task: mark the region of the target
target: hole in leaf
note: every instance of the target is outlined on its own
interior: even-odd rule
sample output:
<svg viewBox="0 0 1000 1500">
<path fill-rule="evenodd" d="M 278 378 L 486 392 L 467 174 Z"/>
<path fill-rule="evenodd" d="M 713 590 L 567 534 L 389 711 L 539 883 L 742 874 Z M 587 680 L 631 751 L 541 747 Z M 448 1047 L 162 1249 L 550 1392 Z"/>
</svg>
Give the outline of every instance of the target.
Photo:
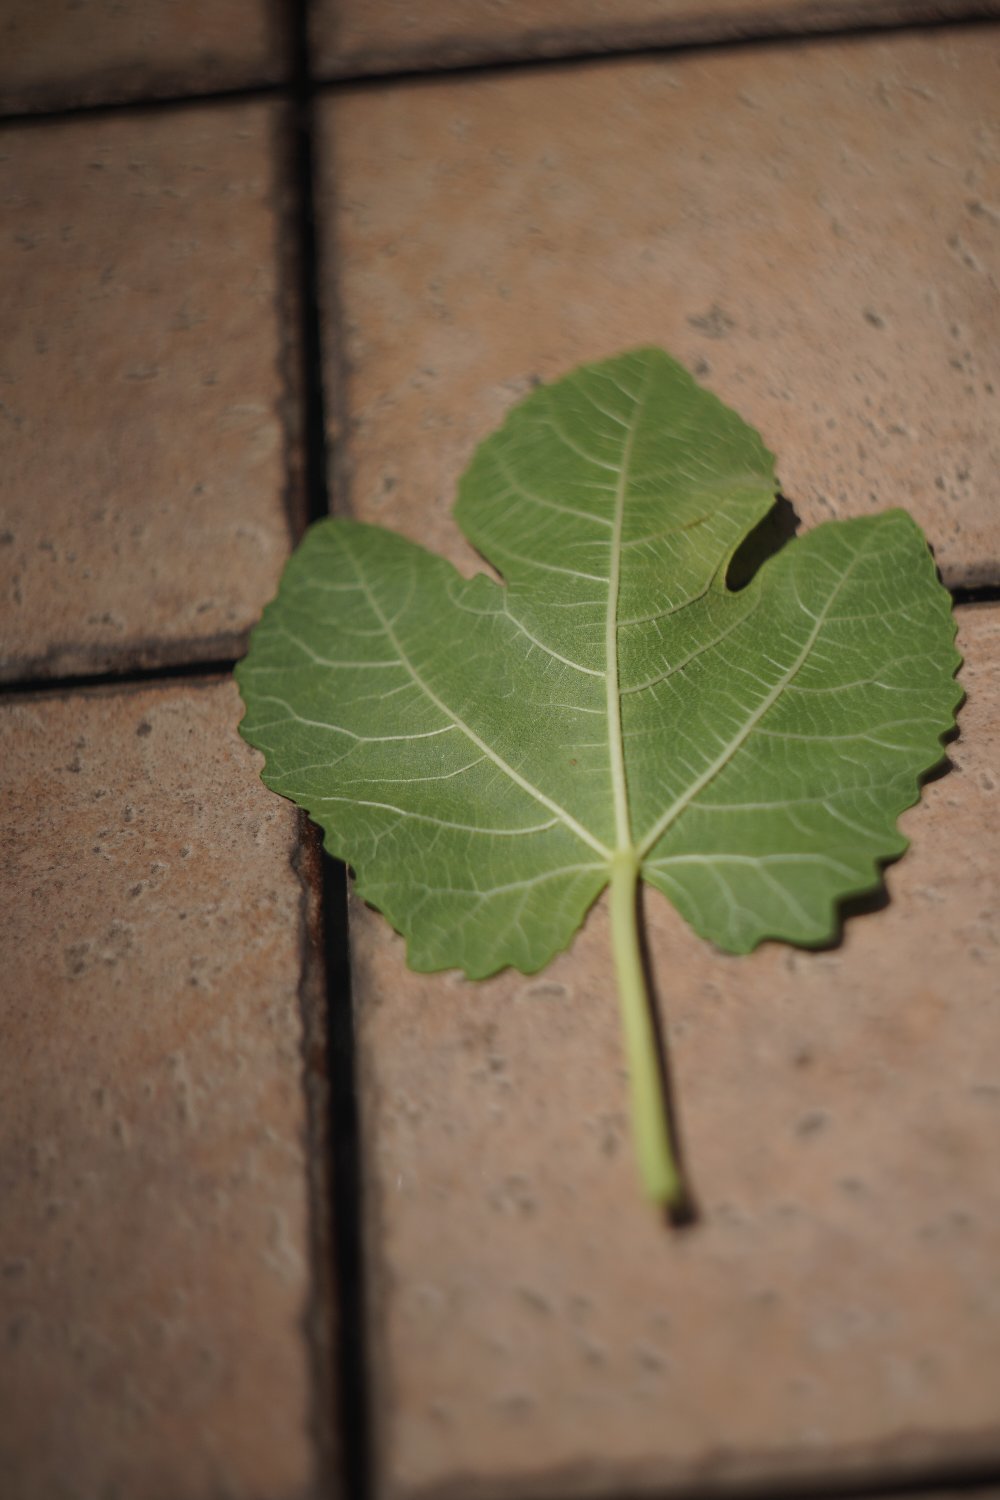
<svg viewBox="0 0 1000 1500">
<path fill-rule="evenodd" d="M 736 549 L 729 563 L 725 581 L 729 592 L 739 592 L 748 585 L 764 563 L 779 552 L 796 534 L 799 524 L 799 518 L 790 501 L 779 493 L 772 508 Z"/>
</svg>

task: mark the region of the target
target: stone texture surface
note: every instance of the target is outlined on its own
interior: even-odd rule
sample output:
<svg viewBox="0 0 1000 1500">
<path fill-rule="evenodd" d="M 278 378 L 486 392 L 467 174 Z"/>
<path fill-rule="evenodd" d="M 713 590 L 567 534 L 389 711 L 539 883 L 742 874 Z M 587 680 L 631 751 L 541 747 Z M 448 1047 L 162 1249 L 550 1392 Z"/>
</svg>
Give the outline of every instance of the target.
<svg viewBox="0 0 1000 1500">
<path fill-rule="evenodd" d="M 289 14 L 278 0 L 5 0 L 0 27 L 0 112 L 28 111 L 216 90 L 279 81 L 287 76 L 289 65 Z"/>
<path fill-rule="evenodd" d="M 322 1325 L 311 1282 L 301 1008 L 313 982 L 304 972 L 311 900 L 297 868 L 298 816 L 257 781 L 258 758 L 238 737 L 239 700 L 232 684 L 208 684 L 8 701 L 0 710 L 3 774 L 2 971 L 0 1086 L 0 1470 L 5 1500 L 70 1500 L 117 1496 L 161 1500 L 260 1497 L 273 1500 L 319 1494 L 317 1410 L 309 1335 Z"/>
<path fill-rule="evenodd" d="M 0 276 L 4 289 L 0 393 L 4 461 L 0 471 L 0 597 L 3 614 L 1 675 L 54 674 L 234 655 L 274 587 L 289 546 L 289 514 L 298 504 L 298 458 L 291 399 L 296 361 L 291 347 L 284 256 L 283 115 L 278 106 L 257 103 L 23 126 L 0 133 Z"/>
<path fill-rule="evenodd" d="M 327 158 L 335 195 L 346 376 L 330 368 L 349 426 L 355 509 L 455 551 L 447 513 L 470 452 L 533 381 L 640 343 L 664 345 L 757 428 L 776 454 L 784 489 L 806 523 L 903 504 L 924 524 L 950 584 L 995 580 L 1000 563 L 1000 157 L 996 132 L 1000 66 L 1000 27 L 688 55 L 350 92 L 327 102 Z"/>
<path fill-rule="evenodd" d="M 731 40 L 738 38 L 1000 14 L 994 0 L 870 0 L 621 0 L 613 5 L 606 0 L 524 0 L 438 0 L 418 5 L 412 0 L 317 0 L 313 14 L 313 38 L 320 71 L 332 76 L 405 68 L 431 68 L 510 58 L 576 55 L 648 46 Z"/>
<path fill-rule="evenodd" d="M 913 847 L 890 872 L 888 908 L 851 919 L 841 947 L 813 954 L 768 943 L 748 958 L 727 958 L 699 941 L 656 894 L 646 902 L 651 957 L 668 1031 L 683 1140 L 702 1218 L 690 1229 L 669 1231 L 641 1198 L 632 1157 L 605 905 L 598 903 L 570 951 L 533 979 L 510 973 L 481 984 L 406 971 L 402 943 L 379 917 L 356 904 L 353 917 L 367 1172 L 371 1323 L 375 1354 L 379 1496 L 493 1497 L 716 1493 L 752 1481 L 773 1494 L 780 1481 L 871 1484 L 1000 1462 L 1000 1295 L 1000 1192 L 995 1147 L 1000 1091 L 998 872 L 1000 868 L 1000 608 L 974 605 L 960 612 L 966 701 L 950 774 L 932 782 L 903 822 Z"/>
</svg>

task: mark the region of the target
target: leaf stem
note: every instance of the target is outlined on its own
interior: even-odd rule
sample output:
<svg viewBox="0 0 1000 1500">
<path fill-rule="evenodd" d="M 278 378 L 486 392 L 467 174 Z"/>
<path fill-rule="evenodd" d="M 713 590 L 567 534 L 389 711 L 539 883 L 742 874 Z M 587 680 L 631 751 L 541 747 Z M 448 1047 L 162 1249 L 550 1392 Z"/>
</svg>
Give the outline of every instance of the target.
<svg viewBox="0 0 1000 1500">
<path fill-rule="evenodd" d="M 686 1194 L 671 1135 L 658 1038 L 654 1024 L 639 941 L 637 902 L 640 862 L 637 852 L 632 848 L 616 850 L 611 861 L 611 929 L 630 1083 L 633 1132 L 641 1178 L 647 1196 L 677 1212 L 686 1206 Z"/>
</svg>

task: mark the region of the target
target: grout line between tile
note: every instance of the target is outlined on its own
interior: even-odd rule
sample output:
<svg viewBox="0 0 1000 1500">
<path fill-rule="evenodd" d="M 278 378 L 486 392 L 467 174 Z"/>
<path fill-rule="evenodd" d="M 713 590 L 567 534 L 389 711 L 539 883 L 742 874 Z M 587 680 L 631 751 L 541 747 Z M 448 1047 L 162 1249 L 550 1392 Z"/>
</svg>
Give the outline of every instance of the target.
<svg viewBox="0 0 1000 1500">
<path fill-rule="evenodd" d="M 349 945 L 347 868 L 323 851 L 320 877 L 327 994 L 327 1070 L 329 1081 L 329 1121 L 332 1230 L 332 1244 L 335 1267 L 336 1367 L 339 1382 L 335 1397 L 339 1448 L 339 1493 L 343 1500 L 369 1500 L 373 1490 L 370 1440 L 368 1358 L 365 1310 L 367 1281 L 364 1263 L 362 1209 L 363 1184 L 357 1080 L 355 1019 Z"/>
<path fill-rule="evenodd" d="M 311 1423 L 316 1449 L 317 1500 L 345 1500 L 350 1492 L 343 1482 L 346 1443 L 341 1408 L 344 1283 L 339 1246 L 342 1219 L 346 1216 L 337 1157 L 340 1081 L 336 1064 L 335 1017 L 341 959 L 329 917 L 331 873 L 318 828 L 300 811 L 296 869 L 302 883 L 304 910 L 304 965 L 300 995 L 303 1030 L 303 1085 L 306 1099 L 311 1263 L 311 1294 L 306 1308 L 304 1332 L 312 1361 Z M 281 308 L 285 331 L 286 402 L 295 468 L 286 485 L 285 510 L 292 548 L 299 542 L 307 526 L 325 511 L 325 488 L 316 453 L 316 413 L 322 413 L 322 389 L 316 382 L 315 235 L 312 206 L 311 105 L 308 57 L 303 39 L 305 0 L 289 7 L 293 77 L 276 144 L 288 191 L 278 204 L 282 226 L 277 253 L 290 285 Z"/>
<path fill-rule="evenodd" d="M 176 662 L 155 666 L 48 677 L 33 676 L 0 681 L 0 699 L 26 696 L 47 695 L 65 696 L 73 692 L 97 688 L 131 688 L 181 681 L 215 680 L 231 675 L 239 658 L 226 657 L 215 659 Z"/>
<path fill-rule="evenodd" d="M 304 279 L 301 222 L 300 109 L 294 95 L 277 100 L 273 122 L 272 201 L 275 222 L 274 251 L 279 280 L 276 296 L 276 319 L 279 330 L 282 394 L 279 410 L 284 437 L 284 480 L 282 502 L 290 549 L 296 547 L 311 519 L 307 481 L 307 398 L 308 362 L 303 351 L 308 332 L 308 313 L 303 300 Z"/>
<path fill-rule="evenodd" d="M 352 493 L 352 468 L 348 435 L 351 429 L 348 397 L 351 369 L 348 351 L 349 342 L 340 274 L 341 250 L 338 234 L 338 184 L 331 159 L 323 162 L 323 229 L 326 259 L 334 274 L 324 277 L 321 291 L 317 277 L 316 293 L 318 341 L 316 355 L 321 376 L 324 370 L 330 372 L 330 379 L 323 384 L 321 433 L 323 452 L 316 455 L 324 476 L 324 513 L 349 517 L 353 514 Z M 310 107 L 314 114 L 321 95 L 314 90 Z"/>
<path fill-rule="evenodd" d="M 297 835 L 290 863 L 300 889 L 300 975 L 298 993 L 301 1028 L 302 1085 L 306 1115 L 306 1163 L 310 1283 L 300 1324 L 311 1363 L 310 1430 L 314 1443 L 315 1500 L 340 1500 L 340 1487 L 337 1480 L 340 1445 L 335 1419 L 336 1397 L 337 1284 L 332 1252 L 332 1212 L 333 1190 L 329 1133 L 331 1080 L 328 1062 L 329 1036 L 327 977 L 330 972 L 325 941 L 322 856 L 319 832 L 301 809 L 297 816 Z"/>
<path fill-rule="evenodd" d="M 759 17 L 752 32 L 732 24 L 724 30 L 704 19 L 699 28 L 674 37 L 658 35 L 648 27 L 618 28 L 592 34 L 592 40 L 581 47 L 577 32 L 531 34 L 529 43 L 550 48 L 544 55 L 528 55 L 487 43 L 479 57 L 448 59 L 445 42 L 429 45 L 396 67 L 366 67 L 363 59 L 353 66 L 328 70 L 322 75 L 293 76 L 292 82 L 259 83 L 205 91 L 151 94 L 147 96 L 0 113 L 0 132 L 113 114 L 135 115 L 192 108 L 231 105 L 275 98 L 310 100 L 318 93 L 324 93 L 544 69 L 557 70 L 604 63 L 610 65 L 633 58 L 652 58 L 719 50 L 743 50 L 782 44 L 790 46 L 858 41 L 925 32 L 986 28 L 1000 24 L 999 0 L 980 0 L 967 6 L 963 14 L 941 15 L 939 7 L 928 0 L 923 16 L 850 24 L 838 23 L 835 12 L 829 24 L 818 23 L 813 29 L 802 28 L 774 14 Z M 294 0 L 298 9 L 306 0 Z"/>
<path fill-rule="evenodd" d="M 688 32 L 671 37 L 643 24 L 590 30 L 590 40 L 581 46 L 578 30 L 555 34 L 539 31 L 520 38 L 520 45 L 545 46 L 546 52 L 531 55 L 487 43 L 479 55 L 468 56 L 471 48 L 462 42 L 463 54 L 448 58 L 446 41 L 427 45 L 396 66 L 366 66 L 363 58 L 341 70 L 329 69 L 313 83 L 324 92 L 371 89 L 482 76 L 500 76 L 513 72 L 569 70 L 584 65 L 615 65 L 630 59 L 656 59 L 718 51 L 743 51 L 780 45 L 795 47 L 872 40 L 899 35 L 996 27 L 1000 22 L 1000 7 L 995 0 L 980 0 L 956 15 L 941 15 L 939 5 L 927 4 L 922 15 L 899 20 L 845 23 L 833 15 L 828 25 L 819 22 L 810 30 L 775 12 L 754 18 L 752 31 L 733 21 L 723 27 L 707 18 L 691 22 Z"/>
<path fill-rule="evenodd" d="M 965 1500 L 995 1500 L 1000 1470 L 994 1464 L 961 1464 L 958 1468 L 944 1461 L 910 1473 L 868 1471 L 846 1476 L 777 1476 L 770 1479 L 711 1483 L 708 1488 L 696 1481 L 669 1488 L 669 1500 L 923 1500 Z M 585 1500 L 575 1483 L 535 1490 L 519 1481 L 501 1486 L 459 1482 L 436 1487 L 432 1493 L 419 1489 L 413 1500 Z M 586 1500 L 667 1500 L 668 1491 L 663 1485 L 610 1484 L 586 1490 Z"/>
<path fill-rule="evenodd" d="M 956 608 L 960 608 L 975 605 L 1000 603 L 1000 584 L 985 584 L 973 586 L 956 586 L 950 589 L 953 604 Z"/>
<path fill-rule="evenodd" d="M 828 1477 L 821 1475 L 799 1480 L 788 1477 L 776 1485 L 766 1480 L 755 1482 L 747 1496 L 740 1496 L 740 1500 L 896 1500 L 919 1500 L 922 1495 L 928 1500 L 956 1500 L 959 1494 L 974 1497 L 987 1491 L 992 1496 L 998 1473 L 996 1464 L 989 1459 L 946 1457 L 936 1461 L 920 1462 L 913 1468 L 901 1469 L 875 1464 L 866 1472 L 862 1465 L 855 1474 Z M 702 1490 L 691 1490 L 682 1500 L 705 1500 Z"/>
<path fill-rule="evenodd" d="M 326 1149 L 327 1200 L 313 1209 L 327 1214 L 326 1232 L 319 1235 L 317 1249 L 332 1251 L 332 1295 L 329 1301 L 332 1401 L 328 1401 L 328 1420 L 333 1427 L 337 1469 L 330 1486 L 347 1500 L 367 1500 L 371 1492 L 368 1373 L 365 1320 L 362 1196 L 354 1018 L 347 919 L 347 869 L 323 852 L 316 868 L 325 972 L 326 1072 L 328 1083 L 325 1131 L 314 1130 L 313 1150 Z M 327 423 L 320 302 L 320 244 L 316 208 L 315 96 L 309 47 L 309 0 L 294 0 L 293 85 L 297 204 L 298 302 L 306 525 L 324 518 L 330 511 Z M 327 1268 L 318 1269 L 320 1290 Z"/>
<path fill-rule="evenodd" d="M 222 107 L 292 96 L 288 83 L 277 82 L 198 92 L 151 94 L 140 98 L 110 99 L 97 102 L 26 111 L 0 112 L 0 131 L 54 125 L 78 119 L 100 118 L 120 114 L 136 116 L 204 107 Z"/>
</svg>

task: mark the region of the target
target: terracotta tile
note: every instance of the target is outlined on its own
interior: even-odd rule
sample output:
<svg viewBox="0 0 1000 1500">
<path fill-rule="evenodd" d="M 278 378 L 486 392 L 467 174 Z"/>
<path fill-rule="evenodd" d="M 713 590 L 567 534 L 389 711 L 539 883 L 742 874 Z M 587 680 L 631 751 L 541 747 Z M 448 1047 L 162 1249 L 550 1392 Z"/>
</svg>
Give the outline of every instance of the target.
<svg viewBox="0 0 1000 1500">
<path fill-rule="evenodd" d="M 0 32 L 0 112 L 31 111 L 140 98 L 163 97 L 282 81 L 288 75 L 290 47 L 287 11 L 275 0 L 114 0 L 5 0 Z"/>
<path fill-rule="evenodd" d="M 5 459 L 0 471 L 0 593 L 4 611 L 2 675 L 58 674 L 173 660 L 211 659 L 235 654 L 274 587 L 289 546 L 288 510 L 297 506 L 297 453 L 290 385 L 297 364 L 290 346 L 289 283 L 283 264 L 282 114 L 269 103 L 20 126 L 0 133 L 0 277 L 5 291 L 1 367 Z"/>
<path fill-rule="evenodd" d="M 813 954 L 769 943 L 748 958 L 727 958 L 697 939 L 661 897 L 646 902 L 651 955 L 669 1033 L 682 1131 L 702 1218 L 692 1229 L 669 1231 L 640 1196 L 632 1154 L 605 905 L 597 905 L 571 949 L 533 979 L 510 973 L 481 984 L 406 971 L 402 943 L 378 916 L 355 903 L 353 926 L 358 999 L 380 1497 L 554 1497 L 716 1492 L 747 1482 L 885 1483 L 948 1466 L 1000 1464 L 996 1393 L 1000 1386 L 1000 1188 L 994 1151 L 1000 1095 L 998 964 L 1000 608 L 961 613 L 967 699 L 952 773 L 932 783 L 903 823 L 913 848 L 889 874 L 889 907 L 849 921 L 842 947 Z"/>
<path fill-rule="evenodd" d="M 711 42 L 768 35 L 994 15 L 1000 10 L 994 0 L 860 0 L 696 0 L 624 0 L 612 6 L 605 0 L 548 0 L 543 8 L 533 0 L 507 0 L 486 6 L 475 0 L 437 0 L 417 6 L 409 0 L 318 0 L 313 13 L 313 40 L 320 71 L 330 76 L 413 67 L 431 68 L 510 58 L 559 57 L 642 47 Z"/>
<path fill-rule="evenodd" d="M 178 1500 L 224 1496 L 298 1500 L 319 1493 L 315 1431 L 326 1416 L 313 1383 L 310 1338 L 322 1342 L 324 1319 L 310 1271 L 307 1126 L 303 1087 L 303 1006 L 310 1015 L 317 975 L 304 967 L 312 900 L 300 871 L 297 813 L 265 791 L 257 778 L 259 759 L 236 735 L 240 701 L 232 684 L 207 684 L 8 702 L 0 711 L 4 792 L 2 1055 L 0 1059 L 0 1261 L 0 1462 L 5 1500 L 64 1500 L 101 1495 Z"/>
<path fill-rule="evenodd" d="M 927 529 L 949 583 L 994 581 L 1000 568 L 1000 177 L 994 145 L 1000 40 L 999 28 L 699 54 L 350 92 L 327 102 L 328 164 L 339 210 L 328 274 L 340 255 L 348 374 L 343 384 L 356 510 L 454 548 L 449 512 L 458 477 L 475 447 L 538 376 L 549 380 L 578 363 L 648 342 L 668 348 L 759 429 L 776 454 L 783 485 L 805 523 L 905 504 Z"/>
</svg>

